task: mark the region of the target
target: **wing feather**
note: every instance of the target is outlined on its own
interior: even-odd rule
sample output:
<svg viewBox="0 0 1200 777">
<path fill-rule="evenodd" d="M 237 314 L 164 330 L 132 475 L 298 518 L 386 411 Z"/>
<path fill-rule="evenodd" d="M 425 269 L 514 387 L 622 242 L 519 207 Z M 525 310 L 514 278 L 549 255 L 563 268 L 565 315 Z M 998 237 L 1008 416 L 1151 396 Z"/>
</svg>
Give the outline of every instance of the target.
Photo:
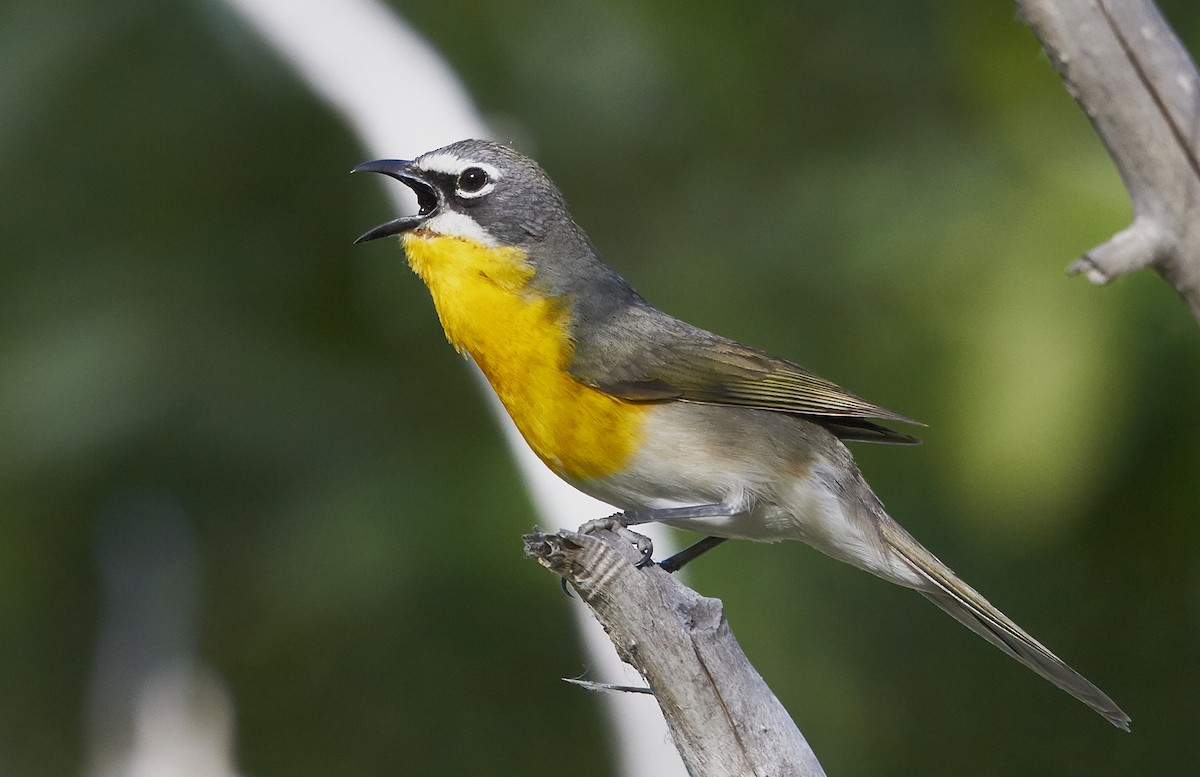
<svg viewBox="0 0 1200 777">
<path fill-rule="evenodd" d="M 593 336 L 577 351 L 570 370 L 577 379 L 614 396 L 633 401 L 658 401 L 675 400 L 709 404 L 738 406 L 805 416 L 824 425 L 844 439 L 911 444 L 919 440 L 863 419 L 879 419 L 921 425 L 912 419 L 868 401 L 813 373 L 805 367 L 658 314 L 657 327 L 627 327 L 636 331 L 610 330 L 599 337 Z"/>
</svg>

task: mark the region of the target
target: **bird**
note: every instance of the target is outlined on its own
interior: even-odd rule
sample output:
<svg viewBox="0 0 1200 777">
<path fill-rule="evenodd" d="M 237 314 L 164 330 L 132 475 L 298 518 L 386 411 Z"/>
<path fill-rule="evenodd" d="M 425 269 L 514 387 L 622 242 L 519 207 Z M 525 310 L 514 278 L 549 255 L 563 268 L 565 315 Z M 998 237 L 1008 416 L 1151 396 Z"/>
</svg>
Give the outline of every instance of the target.
<svg viewBox="0 0 1200 777">
<path fill-rule="evenodd" d="M 359 164 L 352 172 L 373 172 L 398 180 L 416 195 L 418 213 L 397 217 L 359 236 L 356 244 L 398 235 L 409 265 L 426 284 L 447 340 L 479 367 L 529 446 L 551 470 L 574 487 L 623 511 L 583 528 L 626 528 L 654 521 L 704 535 L 704 539 L 660 564 L 670 572 L 730 538 L 764 541 L 800 540 L 832 557 L 923 595 L 973 632 L 1128 732 L 1131 719 L 1105 694 L 1000 611 L 901 527 L 887 512 L 858 469 L 846 442 L 913 444 L 919 440 L 883 424 L 918 422 L 857 396 L 796 363 L 693 326 L 654 307 L 602 261 L 589 238 L 571 216 L 559 188 L 535 161 L 503 144 L 473 139 L 456 142 L 409 159 L 382 159 Z M 639 544 L 649 561 L 649 541 Z"/>
</svg>

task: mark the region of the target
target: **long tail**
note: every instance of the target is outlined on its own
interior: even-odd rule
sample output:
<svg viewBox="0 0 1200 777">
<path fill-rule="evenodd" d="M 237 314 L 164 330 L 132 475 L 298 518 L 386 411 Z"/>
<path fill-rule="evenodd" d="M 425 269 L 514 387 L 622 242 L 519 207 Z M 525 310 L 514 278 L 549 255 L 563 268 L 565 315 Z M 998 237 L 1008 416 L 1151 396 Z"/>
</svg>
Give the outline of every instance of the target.
<svg viewBox="0 0 1200 777">
<path fill-rule="evenodd" d="M 991 604 L 893 521 L 886 519 L 879 524 L 884 539 L 931 587 L 916 589 L 960 622 L 1007 654 L 1090 707 L 1118 728 L 1129 731 L 1131 719 L 1106 694 L 1060 659 Z"/>
</svg>

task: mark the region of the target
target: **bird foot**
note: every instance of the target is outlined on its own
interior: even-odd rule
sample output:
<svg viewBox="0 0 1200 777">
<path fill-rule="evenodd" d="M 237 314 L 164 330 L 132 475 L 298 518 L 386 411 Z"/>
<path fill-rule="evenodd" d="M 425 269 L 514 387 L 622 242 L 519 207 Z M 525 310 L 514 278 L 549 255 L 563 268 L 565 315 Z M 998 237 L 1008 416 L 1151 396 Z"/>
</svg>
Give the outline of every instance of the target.
<svg viewBox="0 0 1200 777">
<path fill-rule="evenodd" d="M 625 513 L 617 513 L 605 518 L 589 520 L 578 528 L 578 533 L 587 534 L 600 530 L 608 530 L 632 544 L 641 554 L 641 558 L 636 564 L 636 568 L 643 568 L 653 563 L 653 543 L 650 538 L 629 529 L 625 521 Z"/>
</svg>

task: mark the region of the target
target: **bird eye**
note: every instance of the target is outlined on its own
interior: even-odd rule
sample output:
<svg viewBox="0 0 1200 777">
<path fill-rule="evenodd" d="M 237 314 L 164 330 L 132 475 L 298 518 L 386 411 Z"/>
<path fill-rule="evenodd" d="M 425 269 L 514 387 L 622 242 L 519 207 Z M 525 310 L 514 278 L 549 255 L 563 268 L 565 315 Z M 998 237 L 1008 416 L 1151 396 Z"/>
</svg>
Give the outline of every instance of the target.
<svg viewBox="0 0 1200 777">
<path fill-rule="evenodd" d="M 488 173 L 484 169 L 477 167 L 469 167 L 460 173 L 457 180 L 457 189 L 460 194 L 468 195 L 479 194 L 491 183 L 491 179 Z"/>
</svg>

